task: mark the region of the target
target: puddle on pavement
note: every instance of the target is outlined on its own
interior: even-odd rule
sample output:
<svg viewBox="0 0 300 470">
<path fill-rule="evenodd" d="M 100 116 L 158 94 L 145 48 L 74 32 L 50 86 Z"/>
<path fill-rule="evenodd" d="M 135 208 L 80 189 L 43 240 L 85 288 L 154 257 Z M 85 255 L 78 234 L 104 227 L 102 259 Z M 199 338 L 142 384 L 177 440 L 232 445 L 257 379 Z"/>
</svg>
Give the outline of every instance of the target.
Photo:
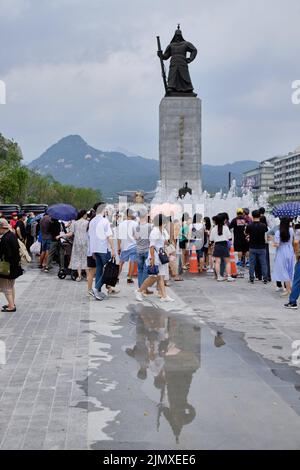
<svg viewBox="0 0 300 470">
<path fill-rule="evenodd" d="M 125 348 L 125 353 L 136 362 L 137 370 L 137 378 L 142 381 L 148 380 L 143 390 L 152 398 L 157 401 L 157 430 L 159 430 L 162 418 L 167 421 L 173 432 L 177 443 L 183 427 L 192 422 L 197 414 L 194 405 L 189 402 L 188 396 L 195 372 L 201 367 L 201 327 L 182 315 L 169 314 L 161 309 L 155 309 L 145 306 L 137 306 L 134 312 L 130 316 L 131 322 L 136 324 L 136 341 L 133 347 Z M 217 339 L 222 342 L 221 334 Z"/>
<path fill-rule="evenodd" d="M 122 328 L 117 336 L 111 336 L 108 344 L 107 339 L 94 324 L 89 332 L 91 342 L 109 347 L 110 359 L 104 363 L 100 356 L 90 354 L 89 376 L 78 384 L 84 391 L 88 400 L 79 402 L 76 407 L 84 407 L 89 410 L 92 429 L 90 438 L 92 449 L 122 448 L 120 443 L 138 442 L 139 448 L 147 448 L 147 444 L 140 439 L 146 430 L 148 442 L 155 442 L 156 449 L 160 441 L 163 448 L 171 448 L 175 445 L 192 445 L 191 439 L 195 440 L 203 418 L 216 420 L 213 426 L 218 429 L 219 416 L 210 417 L 208 409 L 212 409 L 213 415 L 221 404 L 223 392 L 227 397 L 225 416 L 226 421 L 226 407 L 235 407 L 234 402 L 242 402 L 248 399 L 241 379 L 257 382 L 264 381 L 263 375 L 259 378 L 254 375 L 258 367 L 263 374 L 275 375 L 271 365 L 267 365 L 260 356 L 249 349 L 244 339 L 229 330 L 220 331 L 207 325 L 200 325 L 198 319 L 180 313 L 142 304 L 131 304 L 127 313 L 119 322 Z M 212 394 L 216 396 L 220 403 L 213 403 L 210 394 L 210 385 Z M 286 379 L 277 373 L 279 385 Z M 223 413 L 223 403 L 219 410 Z M 294 381 L 294 386 L 300 384 Z"/>
</svg>

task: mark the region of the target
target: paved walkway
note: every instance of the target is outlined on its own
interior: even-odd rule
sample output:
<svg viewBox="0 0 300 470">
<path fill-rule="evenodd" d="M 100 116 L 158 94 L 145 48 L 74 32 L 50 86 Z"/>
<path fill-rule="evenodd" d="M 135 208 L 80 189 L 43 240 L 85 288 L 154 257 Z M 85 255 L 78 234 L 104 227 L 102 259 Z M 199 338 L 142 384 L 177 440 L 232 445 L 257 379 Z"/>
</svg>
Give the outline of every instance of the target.
<svg viewBox="0 0 300 470">
<path fill-rule="evenodd" d="M 173 284 L 173 294 L 176 298 L 176 304 L 161 304 L 154 296 L 141 305 L 134 300 L 134 287 L 121 282 L 121 294 L 106 301 L 97 302 L 86 296 L 86 282 L 76 283 L 68 279 L 61 281 L 54 275 L 31 269 L 17 282 L 17 314 L 0 314 L 0 338 L 6 345 L 6 364 L 0 367 L 0 449 L 165 449 L 300 448 L 300 377 L 298 369 L 291 366 L 292 341 L 300 339 L 300 311 L 286 311 L 271 286 L 256 285 L 250 286 L 242 279 L 235 284 L 218 284 L 206 276 L 187 277 L 184 283 Z"/>
</svg>

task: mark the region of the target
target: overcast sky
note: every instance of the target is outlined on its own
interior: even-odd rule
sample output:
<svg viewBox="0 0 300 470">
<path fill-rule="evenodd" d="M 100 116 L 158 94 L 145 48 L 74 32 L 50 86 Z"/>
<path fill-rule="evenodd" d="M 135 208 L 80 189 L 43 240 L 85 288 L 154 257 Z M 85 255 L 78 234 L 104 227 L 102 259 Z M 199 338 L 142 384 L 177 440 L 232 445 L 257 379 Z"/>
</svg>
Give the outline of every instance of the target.
<svg viewBox="0 0 300 470">
<path fill-rule="evenodd" d="M 163 47 L 169 43 L 179 21 L 184 37 L 198 48 L 198 57 L 189 67 L 195 90 L 203 102 L 203 162 L 218 164 L 248 159 L 260 160 L 295 149 L 300 143 L 300 105 L 291 104 L 292 81 L 300 78 L 300 4 L 299 0 L 152 0 L 0 0 L 0 80 L 5 81 L 7 89 L 7 105 L 0 105 L 0 132 L 20 143 L 26 161 L 37 158 L 44 150 L 68 134 L 80 134 L 88 143 L 102 150 L 114 149 L 120 147 L 149 158 L 158 158 L 158 108 L 163 92 L 159 61 L 156 55 L 156 35 L 160 35 Z"/>
</svg>

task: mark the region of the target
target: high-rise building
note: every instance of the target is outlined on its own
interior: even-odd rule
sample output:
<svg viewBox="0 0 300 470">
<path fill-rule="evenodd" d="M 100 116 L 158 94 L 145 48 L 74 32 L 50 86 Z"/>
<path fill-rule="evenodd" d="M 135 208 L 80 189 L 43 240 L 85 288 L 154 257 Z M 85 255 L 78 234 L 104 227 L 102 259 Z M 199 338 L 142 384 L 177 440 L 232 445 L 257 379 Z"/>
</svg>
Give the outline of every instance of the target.
<svg viewBox="0 0 300 470">
<path fill-rule="evenodd" d="M 274 187 L 275 185 L 274 198 L 282 200 L 295 200 L 300 199 L 300 146 L 295 151 L 281 157 L 277 157 L 275 162 L 274 169 Z"/>
<path fill-rule="evenodd" d="M 257 168 L 245 172 L 243 176 L 243 186 L 252 190 L 255 196 L 258 196 L 264 192 L 266 192 L 276 200 L 280 201 L 291 200 L 300 200 L 300 146 L 294 152 L 290 152 L 286 155 L 278 156 L 272 158 L 264 161 Z"/>
</svg>

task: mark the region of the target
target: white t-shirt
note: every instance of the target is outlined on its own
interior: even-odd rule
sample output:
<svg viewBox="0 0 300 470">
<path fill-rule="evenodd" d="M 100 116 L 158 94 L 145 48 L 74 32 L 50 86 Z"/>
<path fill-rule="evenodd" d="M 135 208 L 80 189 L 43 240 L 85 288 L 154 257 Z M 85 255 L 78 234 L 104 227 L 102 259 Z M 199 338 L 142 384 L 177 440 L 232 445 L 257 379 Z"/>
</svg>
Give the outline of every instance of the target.
<svg viewBox="0 0 300 470">
<path fill-rule="evenodd" d="M 121 251 L 126 251 L 136 247 L 136 240 L 134 235 L 135 231 L 138 226 L 137 222 L 133 220 L 125 220 L 119 224 L 117 231 L 117 238 L 122 241 L 121 242 Z"/>
<path fill-rule="evenodd" d="M 223 227 L 223 231 L 222 235 L 218 235 L 218 226 L 214 226 L 211 231 L 210 236 L 210 241 L 213 242 L 223 242 L 232 239 L 232 235 L 227 225 L 224 225 Z"/>
<path fill-rule="evenodd" d="M 88 252 L 91 256 L 94 253 L 107 253 L 110 248 L 108 241 L 108 237 L 112 237 L 112 232 L 109 221 L 101 215 L 98 215 L 92 219 L 89 225 L 88 236 Z"/>
<path fill-rule="evenodd" d="M 154 247 L 157 251 L 157 252 L 161 249 L 159 248 L 164 248 L 164 242 L 169 239 L 169 235 L 166 229 L 165 229 L 161 232 L 159 228 L 158 227 L 154 227 L 151 232 L 149 238 L 150 243 L 150 247 Z"/>
</svg>

